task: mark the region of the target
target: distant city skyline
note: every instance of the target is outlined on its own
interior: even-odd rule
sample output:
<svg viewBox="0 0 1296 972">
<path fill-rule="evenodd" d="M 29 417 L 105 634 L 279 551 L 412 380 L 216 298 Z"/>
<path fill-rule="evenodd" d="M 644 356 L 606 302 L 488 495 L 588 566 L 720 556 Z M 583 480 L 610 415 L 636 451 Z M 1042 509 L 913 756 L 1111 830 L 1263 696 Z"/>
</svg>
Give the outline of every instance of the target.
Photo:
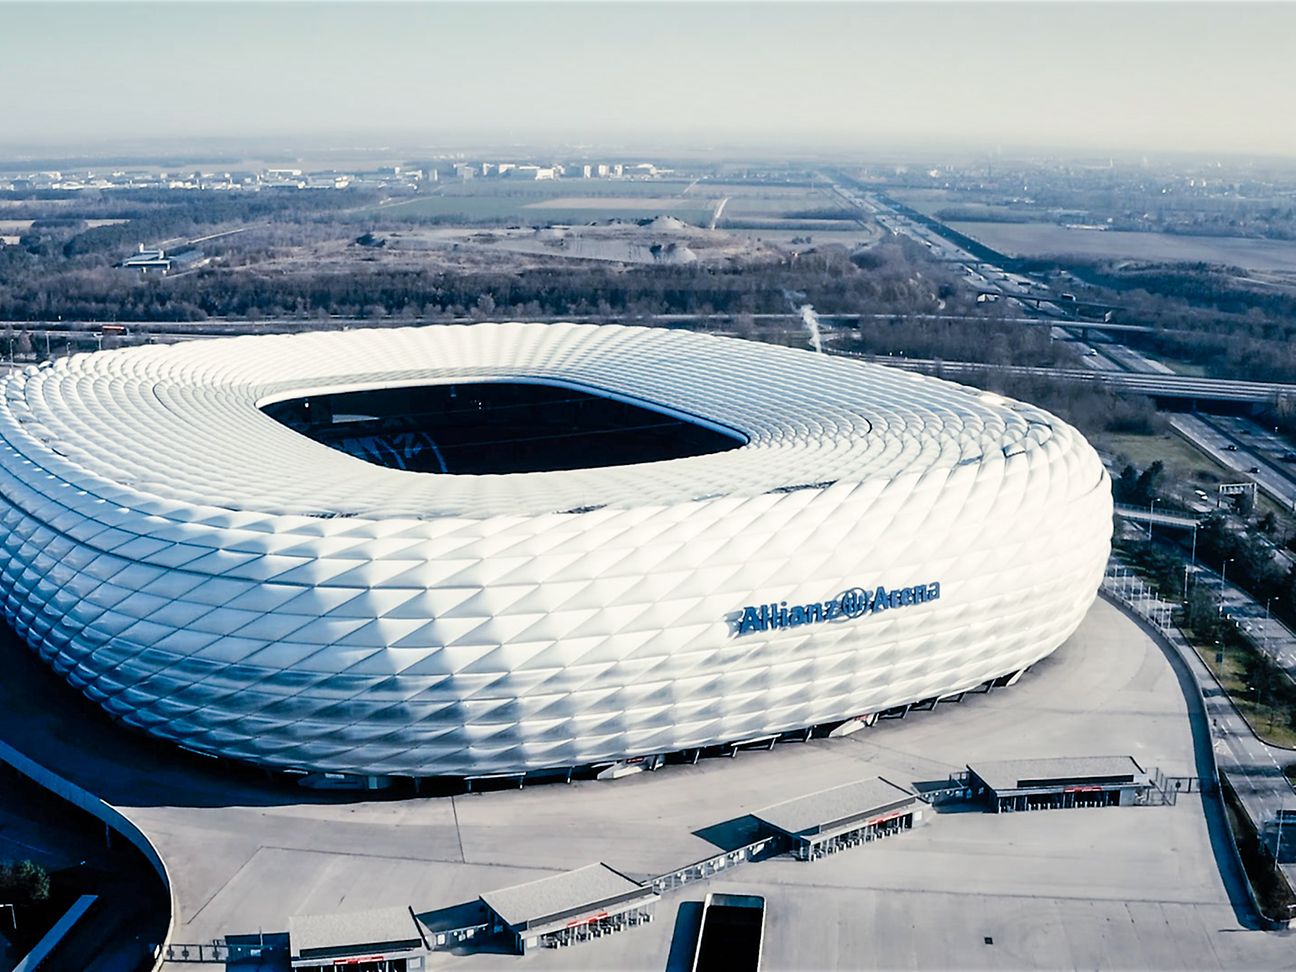
<svg viewBox="0 0 1296 972">
<path fill-rule="evenodd" d="M 0 3 L 10 96 L 0 100 L 0 155 L 46 150 L 81 152 L 143 140 L 165 144 L 218 139 L 346 144 L 377 140 L 432 146 L 449 140 L 652 145 L 705 148 L 763 145 L 791 151 L 887 149 L 896 145 L 1051 147 L 1099 153 L 1178 152 L 1296 156 L 1296 130 L 1288 122 L 1296 68 L 1289 46 L 1296 33 L 1296 4 L 655 3 Z"/>
</svg>

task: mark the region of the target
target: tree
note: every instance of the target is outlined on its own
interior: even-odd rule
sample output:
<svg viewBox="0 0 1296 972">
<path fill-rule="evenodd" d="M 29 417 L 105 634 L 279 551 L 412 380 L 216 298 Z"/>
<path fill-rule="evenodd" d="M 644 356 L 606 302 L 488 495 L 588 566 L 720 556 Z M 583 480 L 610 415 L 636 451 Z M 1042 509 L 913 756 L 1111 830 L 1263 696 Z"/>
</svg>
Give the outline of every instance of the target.
<svg viewBox="0 0 1296 972">
<path fill-rule="evenodd" d="M 1253 491 L 1248 490 L 1238 494 L 1234 497 L 1233 504 L 1235 509 L 1239 515 L 1245 517 L 1249 515 L 1253 512 L 1255 503 Z"/>
<path fill-rule="evenodd" d="M 1142 503 L 1150 503 L 1159 493 L 1164 477 L 1164 463 L 1160 460 L 1156 460 L 1139 475 L 1136 486 L 1137 497 L 1136 501 Z"/>
<path fill-rule="evenodd" d="M 1135 467 L 1131 464 L 1126 464 L 1114 484 L 1113 489 L 1117 500 L 1123 502 L 1133 502 L 1135 498 L 1139 476 Z"/>
<path fill-rule="evenodd" d="M 29 905 L 42 902 L 48 899 L 50 892 L 50 882 L 48 872 L 41 866 L 29 860 L 0 862 L 0 900 L 17 905 Z"/>
</svg>

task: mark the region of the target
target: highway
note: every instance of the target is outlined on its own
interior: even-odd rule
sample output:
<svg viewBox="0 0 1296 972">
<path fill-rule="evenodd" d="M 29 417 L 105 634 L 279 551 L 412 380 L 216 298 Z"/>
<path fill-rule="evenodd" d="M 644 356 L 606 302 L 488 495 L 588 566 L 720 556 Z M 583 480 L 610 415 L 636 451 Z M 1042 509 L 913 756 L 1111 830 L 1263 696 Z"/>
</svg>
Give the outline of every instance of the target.
<svg viewBox="0 0 1296 972">
<path fill-rule="evenodd" d="M 1117 393 L 1142 395 L 1155 398 L 1189 400 L 1258 403 L 1270 404 L 1280 399 L 1296 400 L 1296 384 L 1288 384 L 1203 378 L 1173 374 L 1157 374 L 1016 366 L 994 366 L 982 363 L 948 361 L 834 352 L 908 370 L 941 375 L 952 378 L 991 371 L 1017 375 L 1042 377 L 1101 385 Z"/>
<path fill-rule="evenodd" d="M 1239 481 L 1254 481 L 1260 489 L 1286 509 L 1296 511 L 1296 464 L 1283 463 L 1281 456 L 1293 454 L 1291 444 L 1269 431 L 1243 418 L 1180 414 L 1170 417 L 1170 425 L 1178 433 L 1225 468 L 1235 470 Z"/>
</svg>

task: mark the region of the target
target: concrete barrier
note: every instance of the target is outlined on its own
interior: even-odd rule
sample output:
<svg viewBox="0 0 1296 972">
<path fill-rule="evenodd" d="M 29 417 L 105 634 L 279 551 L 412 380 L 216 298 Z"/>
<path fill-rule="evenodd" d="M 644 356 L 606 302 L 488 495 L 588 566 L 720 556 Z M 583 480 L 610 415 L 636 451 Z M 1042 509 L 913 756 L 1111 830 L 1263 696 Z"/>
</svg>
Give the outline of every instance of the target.
<svg viewBox="0 0 1296 972">
<path fill-rule="evenodd" d="M 163 882 L 170 904 L 164 940 L 159 943 L 153 967 L 154 972 L 161 969 L 166 945 L 170 942 L 173 934 L 177 905 L 174 887 L 166 863 L 143 831 L 121 812 L 97 796 L 58 775 L 6 743 L 0 740 L 0 760 L 35 783 L 101 821 L 132 844 L 146 859 Z"/>
<path fill-rule="evenodd" d="M 98 897 L 94 895 L 82 895 L 41 939 L 36 945 L 14 968 L 12 972 L 35 972 L 94 903 Z"/>
<path fill-rule="evenodd" d="M 1248 900 L 1259 923 L 1269 931 L 1289 928 L 1289 922 L 1271 917 L 1264 912 L 1238 848 L 1237 836 L 1225 805 L 1220 769 L 1213 746 L 1209 745 L 1210 735 L 1209 722 L 1203 700 L 1204 687 L 1190 663 L 1183 656 L 1179 647 L 1171 637 L 1136 609 L 1135 605 L 1104 585 L 1100 592 L 1103 598 L 1119 608 L 1162 645 L 1171 664 L 1180 676 L 1196 687 L 1196 692 L 1184 692 L 1191 717 L 1209 744 L 1201 748 L 1207 755 L 1214 785 L 1210 793 L 1203 787 L 1202 798 L 1214 800 L 1221 815 L 1228 835 L 1227 844 L 1231 861 L 1241 875 Z M 1207 669 L 1219 691 L 1225 691 L 1212 672 Z"/>
</svg>

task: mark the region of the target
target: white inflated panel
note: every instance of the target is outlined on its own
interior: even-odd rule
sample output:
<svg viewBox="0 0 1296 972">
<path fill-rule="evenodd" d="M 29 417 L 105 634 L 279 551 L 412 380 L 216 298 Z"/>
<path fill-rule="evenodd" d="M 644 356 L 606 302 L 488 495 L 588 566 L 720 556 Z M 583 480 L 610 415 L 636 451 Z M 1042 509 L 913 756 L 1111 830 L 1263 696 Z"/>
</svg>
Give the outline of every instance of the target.
<svg viewBox="0 0 1296 972">
<path fill-rule="evenodd" d="M 378 774 L 461 775 L 578 765 L 762 736 L 966 689 L 1038 661 L 1071 635 L 1096 594 L 1112 532 L 1110 484 L 1095 452 L 1075 430 L 1042 410 L 939 380 L 803 351 L 673 331 L 611 326 L 484 324 L 228 339 L 82 355 L 11 375 L 0 386 L 0 588 L 8 621 L 56 671 L 122 721 L 210 753 L 282 767 Z M 555 381 L 691 415 L 748 439 L 734 450 L 665 462 L 571 471 L 479 476 L 417 473 L 375 466 L 315 442 L 267 417 L 258 404 L 327 390 L 496 379 Z M 784 609 L 789 624 L 761 629 L 752 616 Z M 842 614 L 838 595 L 857 588 L 869 594 Z"/>
</svg>

